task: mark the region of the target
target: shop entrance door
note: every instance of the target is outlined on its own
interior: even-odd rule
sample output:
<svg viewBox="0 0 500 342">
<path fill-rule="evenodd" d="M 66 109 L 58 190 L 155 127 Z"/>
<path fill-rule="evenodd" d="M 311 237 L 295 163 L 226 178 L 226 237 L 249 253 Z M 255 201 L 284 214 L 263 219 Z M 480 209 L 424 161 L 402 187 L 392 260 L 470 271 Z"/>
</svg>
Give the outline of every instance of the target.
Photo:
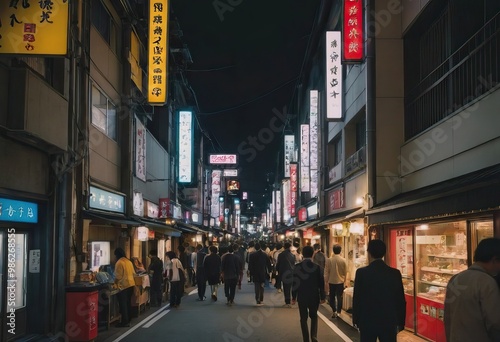
<svg viewBox="0 0 500 342">
<path fill-rule="evenodd" d="M 0 330 L 0 341 L 9 341 L 18 338 L 26 333 L 26 309 L 27 273 L 27 234 L 23 233 L 16 233 L 14 228 L 9 228 L 4 230 L 0 231 Z"/>
</svg>

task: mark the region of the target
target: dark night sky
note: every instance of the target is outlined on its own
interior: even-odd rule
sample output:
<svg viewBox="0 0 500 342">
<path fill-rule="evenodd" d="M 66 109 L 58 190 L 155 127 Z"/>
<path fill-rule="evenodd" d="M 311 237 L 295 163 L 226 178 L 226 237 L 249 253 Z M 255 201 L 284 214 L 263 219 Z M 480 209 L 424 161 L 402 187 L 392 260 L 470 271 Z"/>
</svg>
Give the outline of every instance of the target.
<svg viewBox="0 0 500 342">
<path fill-rule="evenodd" d="M 249 193 L 250 200 L 259 201 L 266 187 L 266 173 L 276 173 L 278 154 L 282 147 L 283 114 L 290 105 L 302 67 L 312 28 L 316 19 L 320 0 L 305 1 L 301 0 L 172 0 L 172 19 L 177 19 L 183 32 L 182 40 L 189 48 L 193 61 L 186 71 L 187 79 L 196 96 L 200 123 L 210 136 L 217 153 L 238 153 L 239 159 L 241 190 Z"/>
</svg>

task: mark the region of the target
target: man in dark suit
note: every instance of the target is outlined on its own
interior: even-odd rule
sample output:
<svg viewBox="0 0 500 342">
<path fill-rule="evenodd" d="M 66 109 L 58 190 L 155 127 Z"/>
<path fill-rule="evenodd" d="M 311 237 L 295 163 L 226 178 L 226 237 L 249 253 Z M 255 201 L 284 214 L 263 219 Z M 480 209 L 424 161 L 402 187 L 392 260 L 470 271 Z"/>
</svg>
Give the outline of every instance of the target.
<svg viewBox="0 0 500 342">
<path fill-rule="evenodd" d="M 312 342 L 317 341 L 318 319 L 317 313 L 320 303 L 325 303 L 324 279 L 319 265 L 312 261 L 314 250 L 312 246 L 305 246 L 302 252 L 304 260 L 295 266 L 293 273 L 292 296 L 293 305 L 297 299 L 300 316 L 300 322 L 304 342 L 309 342 L 309 334 L 307 321 L 309 316 L 311 319 L 310 337 Z"/>
<path fill-rule="evenodd" d="M 295 256 L 291 252 L 291 242 L 284 242 L 284 250 L 278 256 L 277 261 L 276 270 L 281 280 L 283 286 L 283 290 L 285 302 L 285 307 L 291 308 L 291 293 L 293 278 L 293 273 L 295 262 Z"/>
<path fill-rule="evenodd" d="M 255 292 L 256 304 L 259 306 L 263 305 L 264 283 L 269 274 L 271 270 L 271 266 L 270 259 L 265 252 L 262 251 L 259 243 L 255 243 L 255 252 L 251 253 L 249 256 L 248 268 L 255 287 Z"/>
<path fill-rule="evenodd" d="M 357 270 L 355 278 L 353 298 L 353 323 L 360 331 L 360 342 L 374 342 L 378 339 L 382 342 L 397 342 L 397 332 L 404 330 L 406 309 L 406 305 L 401 274 L 399 270 L 390 267 L 381 259 L 385 256 L 386 250 L 386 246 L 384 242 L 380 240 L 370 240 L 367 248 L 368 254 L 369 265 Z"/>
</svg>

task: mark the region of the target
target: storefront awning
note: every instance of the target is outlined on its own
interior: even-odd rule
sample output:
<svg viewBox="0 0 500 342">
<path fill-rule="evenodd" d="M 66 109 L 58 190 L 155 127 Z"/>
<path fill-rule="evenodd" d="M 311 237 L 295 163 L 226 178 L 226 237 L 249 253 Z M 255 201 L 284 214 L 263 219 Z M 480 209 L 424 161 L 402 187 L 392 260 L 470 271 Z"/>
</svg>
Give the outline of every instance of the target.
<svg viewBox="0 0 500 342">
<path fill-rule="evenodd" d="M 163 222 L 145 218 L 142 217 L 137 220 L 143 225 L 154 230 L 156 230 L 166 235 L 174 237 L 180 237 L 181 233 L 180 231 L 176 229 L 171 226 L 164 223 Z"/>
<path fill-rule="evenodd" d="M 364 210 L 361 208 L 354 208 L 345 211 L 329 215 L 323 218 L 317 225 L 318 226 L 325 226 L 330 224 L 342 222 L 342 221 L 352 219 L 358 217 L 362 217 L 358 215 L 364 215 Z"/>
<path fill-rule="evenodd" d="M 94 220 L 100 220 L 106 223 L 125 225 L 138 226 L 140 225 L 140 222 L 129 219 L 125 215 L 121 214 L 105 213 L 92 210 L 83 210 L 82 215 L 83 213 L 83 218 Z"/>
<path fill-rule="evenodd" d="M 409 222 L 434 218 L 442 216 L 463 215 L 473 212 L 488 211 L 500 208 L 500 201 L 498 195 L 500 191 L 500 164 L 495 166 L 446 181 L 399 195 L 392 198 L 385 202 L 381 203 L 367 211 L 369 225 Z"/>
<path fill-rule="evenodd" d="M 313 228 L 317 226 L 317 225 L 321 220 L 317 219 L 319 220 L 309 221 L 299 224 L 300 225 L 296 226 L 296 229 L 301 230 L 307 229 L 309 228 Z"/>
<path fill-rule="evenodd" d="M 193 225 L 182 222 L 177 221 L 176 224 L 176 225 L 178 228 L 180 230 L 187 233 L 198 233 L 198 232 L 202 233 L 206 233 L 207 232 Z"/>
</svg>

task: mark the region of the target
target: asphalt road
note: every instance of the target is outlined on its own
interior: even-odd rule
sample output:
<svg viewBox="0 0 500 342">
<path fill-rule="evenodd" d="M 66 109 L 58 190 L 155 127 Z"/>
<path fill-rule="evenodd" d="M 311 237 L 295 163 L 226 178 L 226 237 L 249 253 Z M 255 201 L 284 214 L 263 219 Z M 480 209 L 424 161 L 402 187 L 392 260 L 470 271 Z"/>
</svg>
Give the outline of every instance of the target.
<svg viewBox="0 0 500 342">
<path fill-rule="evenodd" d="M 284 298 L 282 293 L 278 293 L 274 287 L 266 288 L 264 296 L 264 306 L 256 306 L 253 289 L 253 283 L 244 282 L 241 290 L 237 290 L 235 302 L 232 306 L 227 306 L 222 285 L 218 291 L 218 301 L 214 302 L 210 298 L 202 302 L 197 301 L 196 289 L 183 297 L 181 305 L 177 308 L 170 308 L 169 304 L 164 304 L 161 308 L 153 307 L 133 320 L 131 328 L 112 328 L 104 334 L 100 332 L 96 342 L 132 342 L 145 341 L 149 342 L 170 340 L 178 342 L 187 341 L 278 341 L 282 340 L 287 342 L 302 341 L 298 309 L 296 305 L 291 308 L 283 308 Z M 327 304 L 320 305 L 319 316 L 318 341 L 359 341 L 357 330 L 339 319 L 330 319 L 331 311 Z M 207 297 L 210 297 L 209 288 L 207 288 Z"/>
</svg>

